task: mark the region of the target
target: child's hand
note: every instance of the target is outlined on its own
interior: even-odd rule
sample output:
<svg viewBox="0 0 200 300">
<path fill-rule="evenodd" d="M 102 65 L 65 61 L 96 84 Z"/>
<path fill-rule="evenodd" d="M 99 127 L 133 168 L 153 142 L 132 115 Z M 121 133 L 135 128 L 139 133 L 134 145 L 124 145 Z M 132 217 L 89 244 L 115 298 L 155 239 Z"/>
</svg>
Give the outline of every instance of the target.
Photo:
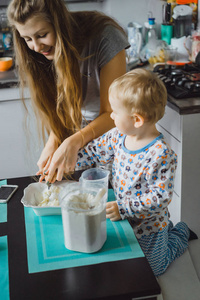
<svg viewBox="0 0 200 300">
<path fill-rule="evenodd" d="M 119 213 L 118 206 L 116 202 L 117 201 L 110 201 L 112 202 L 107 202 L 106 205 L 106 218 L 108 218 L 112 221 L 117 221 L 121 219 L 121 217 Z"/>
</svg>

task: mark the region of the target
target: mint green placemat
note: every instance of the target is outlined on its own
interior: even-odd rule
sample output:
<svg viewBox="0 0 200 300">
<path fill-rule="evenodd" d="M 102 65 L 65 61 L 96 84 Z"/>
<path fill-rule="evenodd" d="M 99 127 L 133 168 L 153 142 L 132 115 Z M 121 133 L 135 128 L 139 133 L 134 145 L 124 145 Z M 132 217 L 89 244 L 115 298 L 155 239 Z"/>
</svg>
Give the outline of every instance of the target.
<svg viewBox="0 0 200 300">
<path fill-rule="evenodd" d="M 8 259 L 8 251 L 7 236 L 1 236 L 0 239 L 0 299 L 4 300 L 8 300 L 10 299 L 9 292 L 9 278 Z"/>
<path fill-rule="evenodd" d="M 7 203 L 0 203 L 0 223 L 7 222 Z M 0 186 L 3 185 L 7 184 L 7 180 L 1 180 L 0 182 Z"/>
<path fill-rule="evenodd" d="M 38 217 L 31 208 L 24 207 L 25 213 L 26 236 L 27 242 L 28 265 L 29 273 L 33 273 L 51 270 L 67 268 L 101 263 L 105 262 L 121 260 L 135 258 L 144 256 L 131 227 L 127 220 L 115 222 L 107 221 L 107 240 L 102 248 L 99 252 L 88 254 L 71 251 L 66 248 L 64 244 L 64 238 L 62 222 L 62 216 L 50 216 Z M 109 190 L 109 200 L 114 200 L 114 194 L 112 190 Z"/>
</svg>

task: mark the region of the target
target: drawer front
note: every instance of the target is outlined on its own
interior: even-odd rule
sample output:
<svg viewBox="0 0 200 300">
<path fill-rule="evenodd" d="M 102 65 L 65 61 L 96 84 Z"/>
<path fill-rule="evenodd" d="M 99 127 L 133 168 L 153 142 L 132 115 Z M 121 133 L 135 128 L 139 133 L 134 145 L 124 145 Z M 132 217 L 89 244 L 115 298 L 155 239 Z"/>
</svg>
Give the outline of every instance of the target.
<svg viewBox="0 0 200 300">
<path fill-rule="evenodd" d="M 166 105 L 165 112 L 165 113 L 162 119 L 158 121 L 158 124 L 162 127 L 169 133 L 173 136 L 180 141 L 181 141 L 181 115 L 180 115 L 175 111 L 169 107 L 167 106 Z"/>
<path fill-rule="evenodd" d="M 181 143 L 168 133 L 167 131 L 157 124 L 157 126 L 156 126 L 159 132 L 160 132 L 164 135 L 165 139 L 167 142 L 175 152 L 176 153 L 178 157 L 178 161 L 176 173 L 174 184 L 174 190 L 177 194 L 179 197 L 181 194 L 181 187 L 182 171 L 181 173 L 182 167 L 182 148 Z"/>
</svg>

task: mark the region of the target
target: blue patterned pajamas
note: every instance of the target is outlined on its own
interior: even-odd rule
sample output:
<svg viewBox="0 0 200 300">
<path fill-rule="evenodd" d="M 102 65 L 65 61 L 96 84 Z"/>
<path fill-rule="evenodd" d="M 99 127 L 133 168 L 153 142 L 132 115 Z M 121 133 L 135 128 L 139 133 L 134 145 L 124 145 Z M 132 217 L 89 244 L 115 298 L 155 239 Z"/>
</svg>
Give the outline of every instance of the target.
<svg viewBox="0 0 200 300">
<path fill-rule="evenodd" d="M 138 241 L 155 275 L 155 276 L 159 276 L 163 274 L 166 270 L 172 261 L 173 261 L 177 258 L 183 254 L 188 247 L 188 241 L 190 233 L 187 225 L 183 222 L 178 222 L 174 228 L 171 220 L 167 227 L 162 230 L 162 232 L 159 232 L 152 235 L 141 237 Z"/>
<path fill-rule="evenodd" d="M 154 272 L 157 276 L 163 273 L 171 262 L 182 254 L 188 246 L 189 230 L 186 224 L 181 223 L 173 228 L 169 220 L 168 206 L 172 199 L 175 173 L 177 165 L 177 156 L 166 142 L 162 134 L 140 150 L 132 151 L 128 150 L 125 146 L 125 135 L 119 132 L 118 128 L 114 128 L 91 142 L 78 152 L 77 170 L 90 167 L 94 165 L 112 170 L 110 180 L 115 194 L 116 200 L 121 218 L 131 220 L 131 225 L 138 240 Z"/>
</svg>

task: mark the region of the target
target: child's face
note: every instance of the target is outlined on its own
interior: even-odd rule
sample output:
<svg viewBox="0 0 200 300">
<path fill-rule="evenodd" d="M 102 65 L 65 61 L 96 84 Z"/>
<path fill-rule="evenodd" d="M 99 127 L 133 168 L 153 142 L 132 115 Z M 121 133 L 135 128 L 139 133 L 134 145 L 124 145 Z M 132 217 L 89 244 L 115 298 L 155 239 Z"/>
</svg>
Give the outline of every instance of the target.
<svg viewBox="0 0 200 300">
<path fill-rule="evenodd" d="M 134 130 L 134 119 L 129 113 L 127 109 L 128 108 L 125 108 L 123 104 L 115 95 L 111 93 L 109 96 L 109 101 L 112 109 L 111 118 L 113 119 L 116 126 L 120 131 L 120 132 L 128 135 L 132 135 Z"/>
<path fill-rule="evenodd" d="M 20 35 L 25 41 L 27 45 L 30 49 L 43 55 L 49 60 L 53 60 L 55 51 L 56 37 L 56 35 L 53 26 L 49 23 L 40 17 L 38 16 L 34 16 L 26 21 L 25 24 L 16 23 L 15 25 Z"/>
</svg>

